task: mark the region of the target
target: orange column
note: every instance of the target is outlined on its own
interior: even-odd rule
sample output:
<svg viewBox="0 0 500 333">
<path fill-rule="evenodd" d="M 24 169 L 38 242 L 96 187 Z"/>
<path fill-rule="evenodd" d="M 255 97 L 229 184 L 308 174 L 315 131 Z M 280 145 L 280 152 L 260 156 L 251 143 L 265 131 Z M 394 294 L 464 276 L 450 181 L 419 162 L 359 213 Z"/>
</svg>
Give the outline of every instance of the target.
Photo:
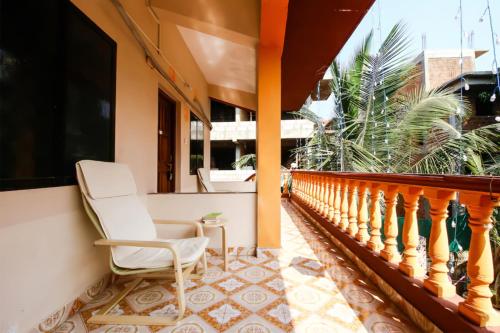
<svg viewBox="0 0 500 333">
<path fill-rule="evenodd" d="M 256 150 L 257 154 L 257 244 L 259 248 L 277 248 L 281 247 L 280 232 L 280 214 L 281 196 L 280 192 L 281 142 L 281 58 L 285 36 L 288 0 L 262 0 L 261 5 L 260 38 L 258 57 L 257 87 L 258 91 L 257 130 Z"/>
</svg>

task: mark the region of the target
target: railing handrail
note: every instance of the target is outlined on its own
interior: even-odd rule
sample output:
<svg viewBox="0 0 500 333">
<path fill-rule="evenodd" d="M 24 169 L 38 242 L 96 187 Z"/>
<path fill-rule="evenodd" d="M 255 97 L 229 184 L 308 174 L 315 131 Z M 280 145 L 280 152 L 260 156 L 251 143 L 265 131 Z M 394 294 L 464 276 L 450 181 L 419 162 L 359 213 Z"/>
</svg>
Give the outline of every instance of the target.
<svg viewBox="0 0 500 333">
<path fill-rule="evenodd" d="M 328 174 L 333 175 L 337 178 L 384 183 L 411 185 L 423 187 L 435 187 L 448 189 L 458 191 L 468 191 L 486 193 L 490 193 L 493 195 L 500 195 L 500 176 L 483 176 L 461 175 L 434 175 L 412 174 L 378 173 L 337 172 L 333 171 L 322 171 L 297 169 L 292 172 L 322 175 Z"/>
</svg>

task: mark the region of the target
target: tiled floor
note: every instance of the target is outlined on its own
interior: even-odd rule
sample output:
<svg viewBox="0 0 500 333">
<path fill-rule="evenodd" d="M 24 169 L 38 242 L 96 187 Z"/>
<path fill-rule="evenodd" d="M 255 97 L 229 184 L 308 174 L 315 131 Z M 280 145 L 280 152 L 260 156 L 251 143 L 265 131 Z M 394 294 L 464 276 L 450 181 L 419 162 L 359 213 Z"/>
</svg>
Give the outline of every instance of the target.
<svg viewBox="0 0 500 333">
<path fill-rule="evenodd" d="M 85 325 L 85 321 L 123 286 L 113 286 L 92 302 L 85 305 L 82 310 L 58 328 L 57 332 L 106 332 L 111 333 L 174 332 L 178 333 L 225 332 L 253 333 L 304 332 L 318 333 L 327 332 L 418 332 L 411 323 L 375 286 L 370 283 L 340 251 L 333 246 L 287 202 L 282 203 L 282 234 L 283 248 L 279 256 L 263 258 L 247 257 L 234 258 L 230 264 L 230 272 L 223 272 L 221 258 L 209 256 L 209 271 L 201 281 L 187 281 L 187 309 L 185 318 L 175 326 L 164 327 L 106 326 Z M 161 282 L 144 282 L 112 311 L 118 314 L 131 313 L 155 315 L 175 312 L 175 287 L 169 283 Z"/>
</svg>

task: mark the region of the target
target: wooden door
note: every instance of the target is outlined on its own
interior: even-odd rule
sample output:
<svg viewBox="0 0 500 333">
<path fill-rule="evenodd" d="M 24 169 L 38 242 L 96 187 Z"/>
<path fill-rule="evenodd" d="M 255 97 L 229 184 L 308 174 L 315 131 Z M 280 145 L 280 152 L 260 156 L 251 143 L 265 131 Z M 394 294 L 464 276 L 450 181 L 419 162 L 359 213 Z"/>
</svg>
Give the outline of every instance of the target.
<svg viewBox="0 0 500 333">
<path fill-rule="evenodd" d="M 176 103 L 160 91 L 158 101 L 158 169 L 158 193 L 167 193 L 175 191 L 175 148 L 176 112 Z"/>
</svg>

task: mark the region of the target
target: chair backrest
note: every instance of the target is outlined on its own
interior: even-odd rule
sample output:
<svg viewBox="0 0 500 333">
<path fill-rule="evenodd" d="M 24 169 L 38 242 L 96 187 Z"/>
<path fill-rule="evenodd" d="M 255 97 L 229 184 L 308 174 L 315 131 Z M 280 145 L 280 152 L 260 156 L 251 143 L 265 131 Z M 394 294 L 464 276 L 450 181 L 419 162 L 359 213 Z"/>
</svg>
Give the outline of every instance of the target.
<svg viewBox="0 0 500 333">
<path fill-rule="evenodd" d="M 152 240 L 157 238 L 156 228 L 147 210 L 138 197 L 136 186 L 133 176 L 127 165 L 115 163 L 87 160 L 76 162 L 77 178 L 83 198 L 85 207 L 89 216 L 93 221 L 101 235 L 109 239 L 124 240 Z M 113 258 L 115 262 L 138 249 L 131 247 L 114 247 L 112 250 Z M 95 223 L 97 218 L 99 225 Z"/>
<path fill-rule="evenodd" d="M 210 175 L 209 171 L 204 168 L 199 168 L 197 171 L 200 182 L 204 190 L 204 191 L 209 192 L 217 192 L 210 181 Z"/>
</svg>

